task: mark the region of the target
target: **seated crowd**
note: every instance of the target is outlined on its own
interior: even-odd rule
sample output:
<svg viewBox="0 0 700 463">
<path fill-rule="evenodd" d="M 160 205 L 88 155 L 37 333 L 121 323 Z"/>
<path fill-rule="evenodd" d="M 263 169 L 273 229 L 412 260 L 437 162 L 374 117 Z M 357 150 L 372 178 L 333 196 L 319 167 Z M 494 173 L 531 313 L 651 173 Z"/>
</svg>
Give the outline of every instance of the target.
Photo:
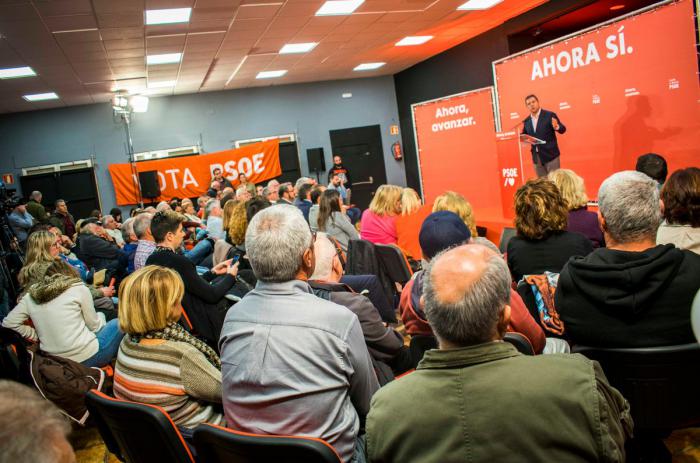
<svg viewBox="0 0 700 463">
<path fill-rule="evenodd" d="M 700 288 L 700 168 L 679 169 L 669 176 L 660 155 L 643 155 L 634 170 L 614 173 L 599 186 L 597 210 L 591 210 L 582 177 L 564 168 L 523 184 L 515 193 L 515 236 L 506 244 L 507 253 L 478 233 L 476 212 L 461 194 L 449 191 L 424 205 L 414 189 L 380 185 L 365 212 L 353 207 L 345 180 L 332 172 L 325 187 L 304 176 L 293 183 L 251 184 L 244 174 L 232 180 L 216 169 L 206 195 L 134 209 L 125 221 L 119 208 L 75 221 L 65 200 L 58 200 L 48 213 L 37 190 L 15 205 L 9 222 L 27 257 L 18 278 L 23 291 L 10 313 L 0 313 L 1 323 L 44 352 L 89 367 L 114 366 L 113 393 L 117 398 L 164 407 L 187 440 L 198 424 L 211 423 L 250 433 L 317 437 L 329 443 L 344 462 L 505 461 L 625 461 L 625 444 L 634 433 L 628 400 L 609 383 L 599 364 L 569 350 L 571 346 L 614 347 L 653 347 L 695 343 L 690 320 L 691 304 Z M 381 274 L 350 274 L 375 245 L 392 245 L 402 250 L 411 279 L 396 285 L 395 300 L 384 295 Z M 21 409 L 54 425 L 51 436 L 60 454 L 67 431 L 53 409 L 37 410 L 37 396 L 0 381 L 0 435 L 4 435 L 11 395 Z M 536 355 L 523 355 L 503 337 L 519 332 Z"/>
</svg>

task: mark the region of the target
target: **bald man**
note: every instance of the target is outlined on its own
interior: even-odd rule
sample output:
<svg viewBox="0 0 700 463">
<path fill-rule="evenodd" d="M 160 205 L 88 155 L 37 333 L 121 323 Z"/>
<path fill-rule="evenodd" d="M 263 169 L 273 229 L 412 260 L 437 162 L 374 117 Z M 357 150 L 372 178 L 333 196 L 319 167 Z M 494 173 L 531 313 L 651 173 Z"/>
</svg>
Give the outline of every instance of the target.
<svg viewBox="0 0 700 463">
<path fill-rule="evenodd" d="M 367 454 L 370 462 L 490 462 L 551 461 L 584 462 L 597 461 L 620 462 L 625 460 L 624 444 L 632 429 L 629 405 L 619 392 L 608 384 L 598 364 L 579 355 L 523 356 L 511 345 L 502 341 L 509 320 L 510 274 L 502 258 L 484 246 L 471 244 L 453 248 L 434 257 L 426 270 L 423 295 L 427 317 L 439 342 L 439 349 L 427 351 L 416 371 L 383 387 L 373 397 L 367 421 Z"/>
</svg>

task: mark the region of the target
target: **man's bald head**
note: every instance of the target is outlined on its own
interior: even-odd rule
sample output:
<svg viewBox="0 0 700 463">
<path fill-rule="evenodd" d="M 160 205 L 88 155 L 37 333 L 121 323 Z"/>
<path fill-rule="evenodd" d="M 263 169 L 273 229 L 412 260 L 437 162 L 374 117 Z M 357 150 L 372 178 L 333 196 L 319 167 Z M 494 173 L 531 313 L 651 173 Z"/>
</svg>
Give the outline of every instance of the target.
<svg viewBox="0 0 700 463">
<path fill-rule="evenodd" d="M 487 247 L 475 244 L 450 249 L 436 256 L 427 268 L 423 294 L 425 301 L 425 310 L 428 320 L 439 339 L 456 346 L 468 346 L 491 341 L 500 337 L 509 317 L 509 311 L 504 311 L 510 300 L 510 275 L 506 264 L 500 256 Z"/>
</svg>

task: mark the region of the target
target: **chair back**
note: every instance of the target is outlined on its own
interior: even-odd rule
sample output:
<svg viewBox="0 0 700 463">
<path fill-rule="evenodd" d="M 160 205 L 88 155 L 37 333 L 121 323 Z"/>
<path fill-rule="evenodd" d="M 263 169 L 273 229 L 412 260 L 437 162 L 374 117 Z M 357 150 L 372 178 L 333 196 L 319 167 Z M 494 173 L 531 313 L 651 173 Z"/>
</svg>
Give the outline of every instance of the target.
<svg viewBox="0 0 700 463">
<path fill-rule="evenodd" d="M 322 439 L 307 437 L 277 436 L 246 433 L 210 424 L 201 424 L 194 431 L 194 440 L 199 462 L 204 463 L 251 463 L 266 462 L 289 463 L 342 463 L 341 459 L 333 447 Z"/>
<path fill-rule="evenodd" d="M 92 390 L 86 394 L 86 404 L 96 422 L 101 435 L 109 451 L 115 454 L 121 460 L 130 463 L 152 463 L 158 461 L 165 461 L 177 463 L 194 463 L 194 458 L 177 427 L 162 408 L 152 405 L 136 403 L 110 397 L 100 392 Z"/>
<path fill-rule="evenodd" d="M 581 346 L 575 346 L 572 350 L 600 363 L 611 385 L 617 388 L 630 403 L 636 431 L 668 430 L 700 425 L 700 395 L 697 390 L 700 379 L 700 345 L 694 343 L 685 345 L 645 348 L 597 348 Z"/>
<path fill-rule="evenodd" d="M 383 270 L 392 281 L 403 285 L 410 280 L 412 273 L 408 260 L 402 251 L 398 247 L 391 245 L 387 245 L 375 244 L 375 252 L 380 265 Z"/>
<path fill-rule="evenodd" d="M 512 227 L 504 227 L 501 236 L 499 245 L 499 249 L 502 254 L 506 254 L 508 243 L 516 234 L 516 229 Z"/>
<path fill-rule="evenodd" d="M 0 378 L 7 379 L 27 384 L 33 384 L 30 372 L 30 357 L 24 339 L 15 331 L 4 327 L 0 327 Z"/>
<path fill-rule="evenodd" d="M 422 359 L 425 352 L 431 349 L 436 349 L 438 345 L 436 337 L 431 335 L 415 335 L 411 336 L 409 348 L 412 362 L 412 367 L 415 368 Z"/>
<path fill-rule="evenodd" d="M 534 356 L 535 354 L 534 349 L 528 338 L 522 334 L 517 332 L 507 332 L 502 340 L 511 344 L 522 354 L 527 355 Z"/>
</svg>

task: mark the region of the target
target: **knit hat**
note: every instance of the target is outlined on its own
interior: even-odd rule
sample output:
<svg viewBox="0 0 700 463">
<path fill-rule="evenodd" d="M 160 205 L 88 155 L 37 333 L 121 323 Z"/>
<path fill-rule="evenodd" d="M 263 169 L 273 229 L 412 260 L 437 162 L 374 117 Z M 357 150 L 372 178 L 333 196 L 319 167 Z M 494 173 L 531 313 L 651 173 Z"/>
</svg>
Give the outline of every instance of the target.
<svg viewBox="0 0 700 463">
<path fill-rule="evenodd" d="M 438 211 L 430 214 L 423 222 L 419 235 L 419 241 L 424 258 L 430 260 L 440 252 L 453 246 L 465 243 L 472 237 L 469 229 L 459 216 L 452 212 L 448 211 Z"/>
</svg>

